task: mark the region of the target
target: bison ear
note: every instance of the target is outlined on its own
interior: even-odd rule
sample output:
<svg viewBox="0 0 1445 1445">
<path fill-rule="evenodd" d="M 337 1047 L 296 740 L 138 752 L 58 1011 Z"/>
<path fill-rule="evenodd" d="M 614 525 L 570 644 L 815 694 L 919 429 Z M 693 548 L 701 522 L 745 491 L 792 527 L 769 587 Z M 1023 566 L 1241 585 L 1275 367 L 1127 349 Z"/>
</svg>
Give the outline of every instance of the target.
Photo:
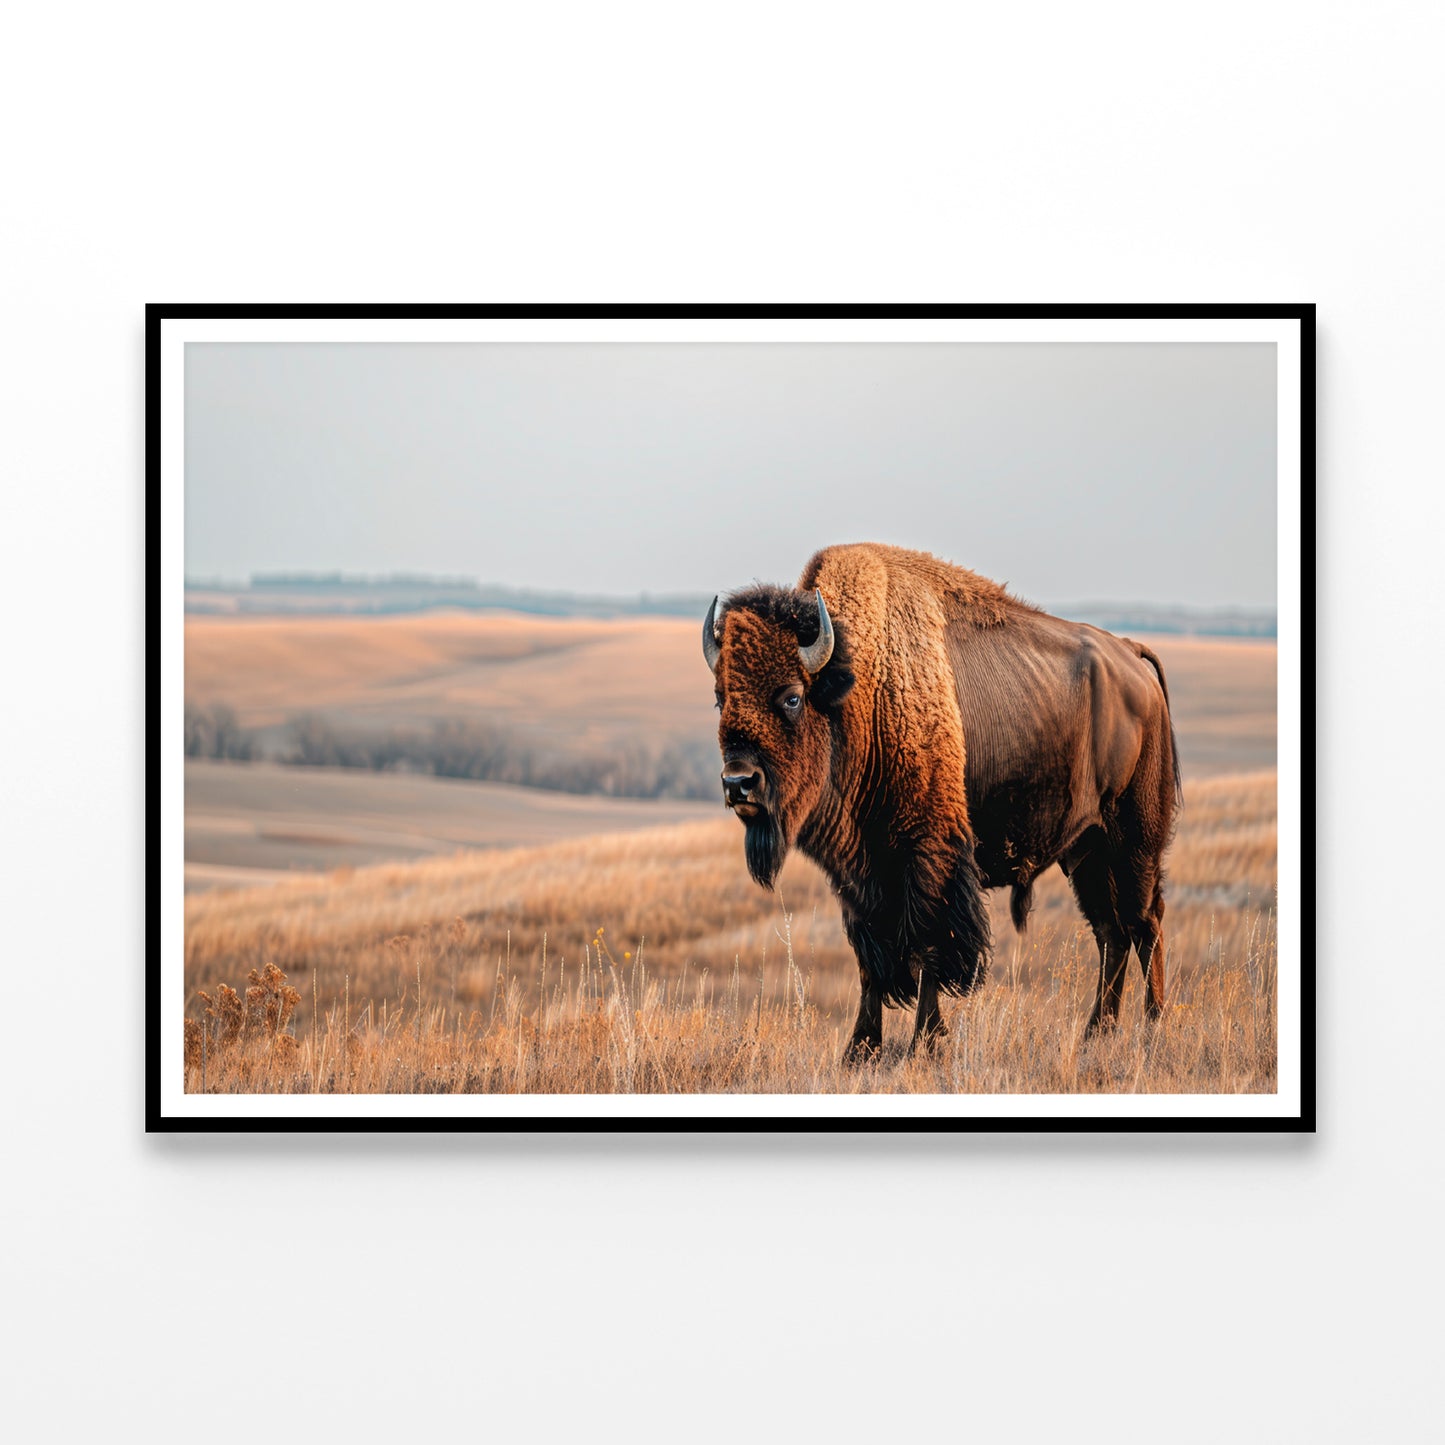
<svg viewBox="0 0 1445 1445">
<path fill-rule="evenodd" d="M 811 700 L 819 708 L 826 711 L 836 708 L 842 703 L 854 686 L 855 676 L 846 663 L 835 658 L 814 681 L 810 693 Z"/>
</svg>

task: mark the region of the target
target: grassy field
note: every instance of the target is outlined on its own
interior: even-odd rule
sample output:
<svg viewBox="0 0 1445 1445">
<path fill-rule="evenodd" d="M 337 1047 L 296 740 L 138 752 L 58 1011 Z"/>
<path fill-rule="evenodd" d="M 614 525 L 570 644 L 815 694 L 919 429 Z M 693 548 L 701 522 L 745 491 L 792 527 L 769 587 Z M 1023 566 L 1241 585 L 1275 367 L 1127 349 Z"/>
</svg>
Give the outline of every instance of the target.
<svg viewBox="0 0 1445 1445">
<path fill-rule="evenodd" d="M 1086 1044 L 1081 1037 L 1097 974 L 1093 943 L 1058 872 L 1041 880 L 1028 935 L 1013 935 L 996 898 L 994 972 L 981 992 L 950 1007 L 951 1035 L 932 1059 L 903 1060 L 909 1019 L 889 1013 L 884 1060 L 858 1073 L 837 1066 L 856 1005 L 856 970 L 825 880 L 804 858 L 790 859 L 774 897 L 752 886 L 741 864 L 741 830 L 731 818 L 519 850 L 345 871 L 262 889 L 204 894 L 187 900 L 188 1088 L 316 1091 L 728 1091 L 1271 1091 L 1275 1076 L 1275 779 L 1267 772 L 1191 783 L 1168 885 L 1169 996 L 1163 1026 L 1144 1026 L 1137 968 L 1131 975 L 1118 1034 Z M 249 1009 L 241 991 L 227 1001 L 221 984 L 242 984 L 253 971 Z M 211 1030 L 202 1060 L 199 1019 Z"/>
<path fill-rule="evenodd" d="M 742 864 L 742 829 L 716 805 L 590 797 L 489 783 L 348 770 L 191 761 L 186 787 L 186 935 L 187 1088 L 211 1090 L 425 1091 L 1272 1091 L 1275 1077 L 1275 647 L 1265 643 L 1159 637 L 1184 764 L 1187 800 L 1166 883 L 1170 1002 L 1162 1027 L 1145 1028 L 1137 967 L 1131 972 L 1121 1028 L 1110 1038 L 1082 1041 L 1098 968 L 1092 939 L 1059 872 L 1041 878 L 1028 934 L 1015 936 L 996 897 L 992 978 L 975 997 L 948 1005 L 951 1034 L 931 1058 L 905 1059 L 909 1016 L 890 1012 L 883 1060 L 858 1072 L 837 1064 L 857 1007 L 857 970 L 825 879 L 801 856 L 792 857 L 773 896 L 756 888 Z M 576 620 L 436 614 L 388 618 L 187 618 L 187 697 L 232 706 L 245 726 L 272 727 L 300 710 L 321 711 L 350 725 L 399 726 L 484 711 L 558 738 L 603 741 L 655 731 L 711 735 L 716 721 L 695 625 L 672 619 Z"/>
</svg>

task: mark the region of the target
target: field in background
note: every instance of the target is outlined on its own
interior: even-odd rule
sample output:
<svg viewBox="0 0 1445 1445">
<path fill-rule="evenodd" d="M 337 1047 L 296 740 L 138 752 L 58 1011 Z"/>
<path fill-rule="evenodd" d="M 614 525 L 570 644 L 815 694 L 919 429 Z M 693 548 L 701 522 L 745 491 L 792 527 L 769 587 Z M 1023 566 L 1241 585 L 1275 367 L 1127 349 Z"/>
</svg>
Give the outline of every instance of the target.
<svg viewBox="0 0 1445 1445">
<path fill-rule="evenodd" d="M 616 798 L 406 772 L 375 772 L 363 767 L 324 769 L 188 759 L 186 771 L 186 883 L 192 889 L 273 881 L 290 873 L 433 855 L 462 847 L 511 847 L 705 817 L 716 814 L 715 712 L 695 625 L 672 618 L 572 619 L 444 613 L 393 617 L 188 617 L 186 623 L 186 700 L 199 707 L 225 706 L 274 753 L 284 750 L 291 721 L 305 715 L 346 736 L 381 736 L 390 730 L 484 723 L 505 729 L 509 747 L 544 746 L 562 774 L 568 757 L 617 758 L 624 793 L 630 756 L 676 748 L 703 783 L 701 804 L 684 798 Z M 1275 649 L 1273 643 L 1174 637 L 1153 639 L 1166 665 L 1186 775 L 1190 779 L 1273 767 L 1275 760 Z M 653 772 L 646 760 L 629 774 L 644 780 Z"/>
<path fill-rule="evenodd" d="M 623 745 L 643 735 L 655 743 L 712 738 L 716 727 L 711 682 L 700 648 L 700 622 L 673 618 L 569 619 L 442 612 L 377 618 L 186 617 L 186 699 L 201 705 L 226 703 L 244 726 L 278 733 L 292 716 L 310 713 L 353 728 L 417 727 L 458 718 L 483 718 L 574 745 Z M 1275 767 L 1276 648 L 1272 642 L 1163 636 L 1148 639 L 1165 664 L 1187 773 L 1195 777 Z"/>
<path fill-rule="evenodd" d="M 700 645 L 700 625 L 673 618 L 563 619 L 506 614 L 432 613 L 379 618 L 305 617 L 266 618 L 186 616 L 186 699 L 204 705 L 223 701 L 248 728 L 275 729 L 297 714 L 313 714 L 357 728 L 416 727 L 443 720 L 482 717 L 574 743 L 606 743 L 630 739 L 643 724 L 657 737 L 711 732 L 712 692 Z"/>
<path fill-rule="evenodd" d="M 185 848 L 186 888 L 273 881 L 293 873 L 452 853 L 461 848 L 506 848 L 543 844 L 574 837 L 714 818 L 722 813 L 721 803 L 611 798 L 544 791 L 505 784 L 331 768 L 324 769 L 188 760 L 185 769 Z"/>
</svg>

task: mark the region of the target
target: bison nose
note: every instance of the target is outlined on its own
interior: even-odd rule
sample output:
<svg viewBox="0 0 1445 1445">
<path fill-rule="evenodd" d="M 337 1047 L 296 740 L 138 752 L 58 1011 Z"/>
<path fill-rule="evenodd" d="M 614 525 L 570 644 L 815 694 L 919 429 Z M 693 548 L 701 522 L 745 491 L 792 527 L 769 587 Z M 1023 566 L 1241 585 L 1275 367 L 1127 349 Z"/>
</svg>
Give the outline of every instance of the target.
<svg viewBox="0 0 1445 1445">
<path fill-rule="evenodd" d="M 722 773 L 722 781 L 726 801 L 729 806 L 747 802 L 760 786 L 762 780 L 759 771 Z"/>
</svg>

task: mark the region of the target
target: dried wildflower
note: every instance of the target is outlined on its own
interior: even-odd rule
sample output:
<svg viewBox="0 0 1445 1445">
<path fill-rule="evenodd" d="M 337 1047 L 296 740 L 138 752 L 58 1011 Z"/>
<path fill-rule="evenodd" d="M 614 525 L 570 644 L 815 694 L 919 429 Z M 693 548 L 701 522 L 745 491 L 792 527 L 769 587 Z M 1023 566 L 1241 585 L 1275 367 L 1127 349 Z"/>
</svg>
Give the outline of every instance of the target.
<svg viewBox="0 0 1445 1445">
<path fill-rule="evenodd" d="M 199 991 L 199 997 L 206 1003 L 205 1016 L 210 1021 L 209 1030 L 210 1046 L 218 1048 L 229 1046 L 241 1037 L 245 1021 L 245 1010 L 239 995 L 226 984 L 220 983 L 215 998 L 203 991 Z"/>
<path fill-rule="evenodd" d="M 299 991 L 287 983 L 286 975 L 273 963 L 268 963 L 262 971 L 251 970 L 248 977 L 249 986 L 246 991 L 246 1014 L 248 1027 L 263 1030 L 266 1035 L 274 1039 L 286 1026 L 300 998 Z"/>
<path fill-rule="evenodd" d="M 225 1053 L 242 1079 L 250 1080 L 257 1069 L 268 1069 L 276 1059 L 294 1059 L 298 1046 L 296 1039 L 284 1031 L 300 999 L 299 991 L 289 985 L 285 974 L 272 962 L 260 970 L 250 970 L 244 999 L 226 983 L 218 984 L 214 995 L 198 990 L 199 996 L 205 1006 L 204 1018 L 184 1020 L 184 1056 L 187 1067 L 201 1067 L 207 1054 L 217 1060 Z M 251 1048 L 238 1047 L 250 1040 Z"/>
</svg>

